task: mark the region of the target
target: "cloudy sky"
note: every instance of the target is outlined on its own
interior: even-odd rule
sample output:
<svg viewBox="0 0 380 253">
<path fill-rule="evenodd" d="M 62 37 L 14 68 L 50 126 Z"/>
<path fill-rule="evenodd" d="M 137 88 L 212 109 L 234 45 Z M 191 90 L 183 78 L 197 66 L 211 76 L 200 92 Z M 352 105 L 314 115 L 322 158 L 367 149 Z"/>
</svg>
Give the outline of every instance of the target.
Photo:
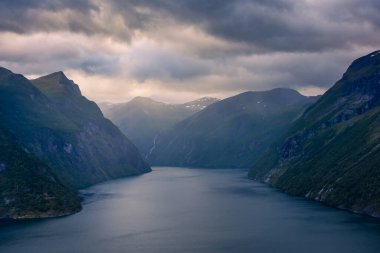
<svg viewBox="0 0 380 253">
<path fill-rule="evenodd" d="M 204 96 L 224 97 L 249 90 L 264 90 L 276 87 L 291 87 L 307 95 L 320 94 L 331 86 L 343 73 L 352 60 L 380 48 L 380 0 L 374 0 L 172 0 L 0 0 L 0 65 L 18 73 L 22 73 L 31 78 L 60 70 L 65 71 L 69 78 L 79 84 L 84 95 L 96 101 L 122 102 L 137 96 L 146 96 L 168 102 L 182 102 Z"/>
</svg>

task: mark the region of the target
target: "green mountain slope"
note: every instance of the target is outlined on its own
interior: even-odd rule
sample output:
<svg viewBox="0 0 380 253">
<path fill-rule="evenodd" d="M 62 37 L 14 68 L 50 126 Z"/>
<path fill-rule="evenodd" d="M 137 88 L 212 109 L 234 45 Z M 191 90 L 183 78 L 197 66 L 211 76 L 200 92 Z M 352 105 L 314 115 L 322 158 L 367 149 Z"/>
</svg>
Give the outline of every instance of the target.
<svg viewBox="0 0 380 253">
<path fill-rule="evenodd" d="M 145 156 L 149 153 L 154 144 L 155 140 L 160 133 L 172 127 L 177 123 L 219 100 L 214 98 L 203 98 L 183 104 L 167 104 L 155 101 L 149 98 L 137 97 L 128 102 L 119 104 L 99 104 L 105 116 L 114 122 L 119 127 L 121 131 L 133 141 L 139 149 L 141 153 Z"/>
<path fill-rule="evenodd" d="M 0 111 L 6 128 L 19 139 L 24 148 L 38 157 L 48 165 L 56 176 L 64 183 L 72 187 L 79 188 L 110 179 L 125 176 L 134 175 L 150 171 L 149 167 L 141 158 L 136 148 L 109 120 L 105 119 L 96 104 L 88 100 L 80 94 L 78 86 L 66 78 L 62 72 L 58 72 L 51 75 L 31 81 L 20 75 L 0 67 Z"/>
<path fill-rule="evenodd" d="M 290 125 L 303 111 L 309 105 L 316 99 L 306 97 L 293 90 L 287 89 L 275 89 L 270 91 L 258 92 L 246 92 L 213 104 L 185 120 L 177 124 L 171 129 L 160 135 L 151 153 L 147 158 L 152 164 L 159 165 L 202 167 L 248 167 L 265 151 L 272 141 L 284 133 Z"/>
<path fill-rule="evenodd" d="M 333 206 L 375 216 L 380 216 L 380 83 L 380 52 L 377 51 L 354 61 L 340 80 L 320 98 L 318 102 L 309 108 L 302 117 L 298 120 L 284 137 L 280 138 L 266 154 L 262 156 L 250 171 L 250 177 L 263 180 L 289 193 L 317 200 Z"/>
<path fill-rule="evenodd" d="M 12 219 L 53 217 L 71 214 L 80 210 L 80 200 L 55 177 L 51 172 L 49 167 L 32 155 L 25 152 L 17 143 L 16 139 L 10 135 L 8 131 L 0 124 L 0 219 L 7 218 Z"/>
</svg>

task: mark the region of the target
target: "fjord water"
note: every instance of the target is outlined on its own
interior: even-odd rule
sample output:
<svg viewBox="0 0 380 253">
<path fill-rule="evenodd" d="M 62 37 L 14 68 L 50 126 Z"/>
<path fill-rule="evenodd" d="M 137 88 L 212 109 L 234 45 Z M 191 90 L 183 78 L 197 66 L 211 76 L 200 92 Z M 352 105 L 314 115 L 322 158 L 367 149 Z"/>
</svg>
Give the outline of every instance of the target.
<svg viewBox="0 0 380 253">
<path fill-rule="evenodd" d="M 84 190 L 85 200 L 83 212 L 67 217 L 7 225 L 0 228 L 0 252 L 24 253 L 109 252 L 115 253 L 124 252 L 156 252 L 161 253 L 198 252 L 202 253 L 245 252 L 266 253 L 277 252 L 320 252 L 327 253 L 331 252 L 360 253 L 380 252 L 380 224 L 377 220 L 356 215 L 324 206 L 318 203 L 289 196 L 265 185 L 248 180 L 244 170 L 210 170 L 162 167 L 153 169 L 152 173 L 136 177 L 111 181 Z"/>
</svg>

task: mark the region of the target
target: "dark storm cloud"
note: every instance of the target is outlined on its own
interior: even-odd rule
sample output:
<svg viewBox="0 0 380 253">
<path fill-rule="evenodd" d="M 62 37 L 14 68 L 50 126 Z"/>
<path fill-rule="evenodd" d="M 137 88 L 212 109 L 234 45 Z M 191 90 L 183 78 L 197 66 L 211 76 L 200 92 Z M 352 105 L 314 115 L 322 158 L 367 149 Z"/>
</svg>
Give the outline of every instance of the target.
<svg viewBox="0 0 380 253">
<path fill-rule="evenodd" d="M 161 0 L 158 1 L 141 1 L 148 7 L 163 12 L 177 20 L 200 26 L 210 34 L 230 41 L 248 43 L 253 51 L 318 51 L 352 46 L 354 44 L 363 45 L 380 43 L 379 34 L 369 34 L 369 30 L 375 32 L 379 30 L 380 10 L 379 0 L 319 1 L 315 1 L 316 5 L 300 1 L 275 0 L 271 1 L 259 0 L 243 0 L 231 1 L 225 0 L 209 1 L 195 0 L 191 1 L 181 0 L 177 1 Z"/>
<path fill-rule="evenodd" d="M 295 51 L 317 51 L 368 44 L 380 43 L 379 35 L 368 33 L 378 31 L 380 23 L 380 5 L 378 0 L 315 1 L 313 2 L 277 0 L 268 1 L 262 0 L 216 0 L 212 1 L 196 0 L 157 0 L 153 1 L 141 0 L 128 0 L 124 1 L 116 0 L 107 1 L 93 0 L 31 0 L 5 0 L 0 2 L 0 29 L 19 32 L 50 31 L 59 29 L 90 34 L 105 34 L 123 39 L 129 39 L 137 29 L 148 33 L 153 29 L 164 29 L 164 25 L 174 25 L 170 21 L 196 26 L 210 34 L 228 41 L 248 44 L 252 52 Z M 123 20 L 124 29 L 114 29 L 111 25 L 107 28 L 106 20 L 97 20 L 105 10 L 120 16 Z M 47 15 L 38 16 L 39 11 L 60 13 L 64 17 L 55 19 Z"/>
<path fill-rule="evenodd" d="M 119 90 L 126 83 L 143 83 L 139 88 L 151 89 L 155 87 L 172 92 L 214 93 L 229 94 L 246 90 L 267 89 L 280 86 L 298 88 L 307 87 L 328 88 L 338 79 L 352 60 L 377 48 L 380 44 L 380 0 L 221 0 L 6 0 L 0 0 L 0 64 L 27 74 L 35 75 L 62 69 L 75 70 L 80 78 L 95 77 L 107 83 L 119 83 Z M 102 85 L 101 92 L 115 88 Z M 109 94 L 122 94 L 116 90 Z"/>
<path fill-rule="evenodd" d="M 38 31 L 47 31 L 61 28 L 71 30 L 79 30 L 75 27 L 83 27 L 78 20 L 74 19 L 63 22 L 56 20 L 50 20 L 46 16 L 42 18 L 39 16 L 42 12 L 47 13 L 60 12 L 66 10 L 70 10 L 80 15 L 87 15 L 92 10 L 97 10 L 97 6 L 90 0 L 14 0 L 2 0 L 0 3 L 0 29 L 4 31 L 9 31 L 21 33 L 26 33 Z"/>
<path fill-rule="evenodd" d="M 39 9 L 58 10 L 67 8 L 81 10 L 79 11 L 87 10 L 91 8 L 95 8 L 95 5 L 89 0 L 3 0 L 0 2 L 0 6 L 4 7 L 9 10 L 9 9 L 18 10 L 23 10 L 32 8 L 35 9 Z"/>
</svg>

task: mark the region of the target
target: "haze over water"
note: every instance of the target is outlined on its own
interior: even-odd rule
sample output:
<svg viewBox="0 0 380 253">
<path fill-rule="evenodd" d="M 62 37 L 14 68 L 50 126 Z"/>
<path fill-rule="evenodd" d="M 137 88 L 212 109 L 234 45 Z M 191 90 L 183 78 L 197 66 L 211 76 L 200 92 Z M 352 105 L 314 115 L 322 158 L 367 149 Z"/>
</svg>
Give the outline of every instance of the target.
<svg viewBox="0 0 380 253">
<path fill-rule="evenodd" d="M 246 170 L 211 170 L 176 168 L 153 168 L 154 172 L 141 176 L 108 182 L 84 190 L 85 198 L 84 210 L 78 214 L 62 218 L 29 222 L 0 227 L 0 252 L 24 253 L 45 252 L 53 253 L 80 252 L 157 252 L 161 253 L 182 252 L 240 252 L 272 253 L 285 252 L 314 252 L 377 253 L 380 249 L 380 222 L 375 220 L 324 206 L 318 203 L 289 196 L 265 185 L 246 179 Z"/>
</svg>

